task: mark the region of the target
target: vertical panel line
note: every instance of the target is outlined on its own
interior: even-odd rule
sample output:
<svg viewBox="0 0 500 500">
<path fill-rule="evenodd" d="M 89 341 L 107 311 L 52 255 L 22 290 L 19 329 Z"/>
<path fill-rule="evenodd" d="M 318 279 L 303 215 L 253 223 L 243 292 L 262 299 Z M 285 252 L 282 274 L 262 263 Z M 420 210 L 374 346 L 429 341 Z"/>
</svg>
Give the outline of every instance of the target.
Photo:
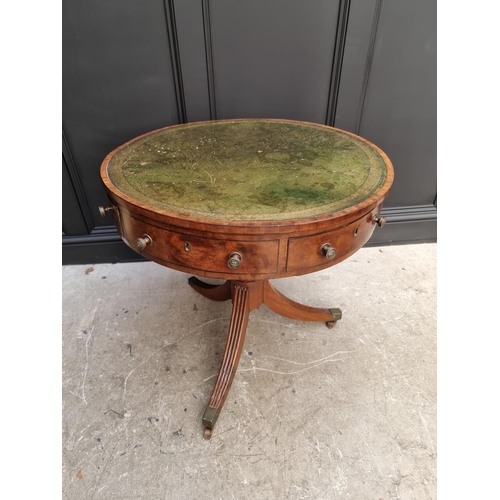
<svg viewBox="0 0 500 500">
<path fill-rule="evenodd" d="M 217 115 L 215 91 L 215 76 L 213 50 L 212 27 L 211 19 L 210 0 L 201 0 L 202 6 L 203 24 L 204 32 L 205 50 L 207 74 L 207 79 L 209 103 L 210 120 L 217 120 Z"/>
<path fill-rule="evenodd" d="M 166 18 L 169 47 L 171 58 L 177 109 L 179 123 L 187 123 L 187 114 L 185 97 L 182 73 L 181 59 L 180 54 L 179 45 L 175 15 L 174 0 L 164 0 L 165 12 Z"/>
<path fill-rule="evenodd" d="M 72 154 L 63 129 L 62 134 L 62 154 L 67 166 L 67 170 L 77 198 L 88 233 L 91 233 L 95 226 L 91 211 L 86 198 Z"/>
<path fill-rule="evenodd" d="M 368 85 L 372 62 L 378 26 L 382 4 L 382 0 L 377 0 L 376 3 L 370 36 L 370 39 L 366 57 L 364 73 L 357 113 L 354 132 L 359 135 L 360 131 L 362 116 L 364 109 L 365 99 Z"/>
<path fill-rule="evenodd" d="M 334 126 L 335 122 L 338 97 L 339 93 L 342 67 L 344 51 L 346 42 L 351 0 L 340 0 L 339 5 L 339 12 L 337 22 L 334 52 L 332 66 L 332 71 L 325 124 L 330 126 Z"/>
</svg>

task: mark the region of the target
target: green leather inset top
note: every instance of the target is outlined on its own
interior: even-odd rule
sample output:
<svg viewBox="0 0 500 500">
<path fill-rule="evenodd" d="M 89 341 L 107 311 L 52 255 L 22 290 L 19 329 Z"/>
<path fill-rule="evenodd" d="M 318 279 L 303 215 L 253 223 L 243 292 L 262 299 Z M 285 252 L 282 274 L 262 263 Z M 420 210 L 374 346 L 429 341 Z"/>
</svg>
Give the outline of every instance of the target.
<svg viewBox="0 0 500 500">
<path fill-rule="evenodd" d="M 369 198 L 382 186 L 387 176 L 387 168 L 383 158 L 378 151 L 362 140 L 340 130 L 299 122 L 256 120 L 238 120 L 186 124 L 157 131 L 135 140 L 119 150 L 111 157 L 107 170 L 109 179 L 116 188 L 129 197 L 153 207 L 182 215 L 224 220 L 257 220 L 276 221 L 323 215 L 356 205 Z"/>
</svg>

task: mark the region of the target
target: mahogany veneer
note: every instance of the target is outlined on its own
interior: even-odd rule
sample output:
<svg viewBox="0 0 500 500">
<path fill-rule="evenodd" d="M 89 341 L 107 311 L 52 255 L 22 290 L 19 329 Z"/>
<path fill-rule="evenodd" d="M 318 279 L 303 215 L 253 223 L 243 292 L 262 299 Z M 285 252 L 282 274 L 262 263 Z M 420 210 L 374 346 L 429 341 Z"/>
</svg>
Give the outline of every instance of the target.
<svg viewBox="0 0 500 500">
<path fill-rule="evenodd" d="M 269 279 L 306 274 L 337 264 L 354 253 L 368 241 L 376 225 L 383 226 L 385 219 L 380 217 L 380 210 L 393 182 L 393 169 L 390 161 L 381 150 L 364 139 L 347 132 L 321 125 L 284 120 L 228 120 L 172 126 L 145 134 L 117 148 L 106 157 L 101 166 L 101 176 L 112 207 L 100 208 L 102 215 L 112 212 L 121 237 L 131 248 L 161 265 L 199 276 L 228 280 L 222 285 L 213 287 L 192 276 L 188 283 L 198 292 L 212 300 L 232 300 L 233 304 L 227 341 L 219 373 L 203 419 L 205 437 L 209 437 L 225 401 L 237 368 L 243 345 L 250 312 L 264 304 L 278 314 L 297 320 L 326 322 L 330 328 L 341 318 L 340 310 L 309 307 L 290 300 L 271 286 Z"/>
</svg>

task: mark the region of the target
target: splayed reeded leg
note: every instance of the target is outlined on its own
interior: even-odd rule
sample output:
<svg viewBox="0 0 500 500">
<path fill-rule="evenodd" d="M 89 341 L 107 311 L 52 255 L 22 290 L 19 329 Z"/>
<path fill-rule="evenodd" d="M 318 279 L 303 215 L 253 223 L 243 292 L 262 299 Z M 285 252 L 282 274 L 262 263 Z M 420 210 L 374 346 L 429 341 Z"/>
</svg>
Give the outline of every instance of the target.
<svg viewBox="0 0 500 500">
<path fill-rule="evenodd" d="M 304 321 L 324 321 L 331 329 L 342 316 L 340 309 L 336 308 L 331 309 L 310 307 L 291 300 L 273 287 L 270 282 L 266 280 L 263 285 L 263 301 L 266 306 L 274 312 L 281 315 L 292 319 Z"/>
<path fill-rule="evenodd" d="M 207 298 L 220 301 L 232 298 L 232 309 L 227 340 L 220 369 L 207 407 L 203 416 L 203 423 L 205 427 L 205 438 L 209 439 L 228 394 L 238 366 L 243 346 L 250 312 L 264 304 L 278 314 L 292 319 L 306 321 L 324 321 L 330 328 L 334 326 L 337 320 L 341 319 L 342 314 L 339 309 L 327 309 L 310 307 L 296 302 L 286 297 L 278 291 L 266 280 L 248 282 L 242 281 L 227 281 L 221 285 L 209 285 L 193 277 L 189 279 L 189 283 L 194 289 Z"/>
<path fill-rule="evenodd" d="M 233 303 L 229 327 L 228 335 L 221 365 L 215 385 L 207 407 L 203 416 L 203 423 L 206 427 L 205 434 L 205 438 L 209 439 L 220 412 L 226 399 L 236 372 L 243 347 L 250 311 L 259 307 L 262 302 L 262 282 L 232 282 L 232 299 Z"/>
</svg>

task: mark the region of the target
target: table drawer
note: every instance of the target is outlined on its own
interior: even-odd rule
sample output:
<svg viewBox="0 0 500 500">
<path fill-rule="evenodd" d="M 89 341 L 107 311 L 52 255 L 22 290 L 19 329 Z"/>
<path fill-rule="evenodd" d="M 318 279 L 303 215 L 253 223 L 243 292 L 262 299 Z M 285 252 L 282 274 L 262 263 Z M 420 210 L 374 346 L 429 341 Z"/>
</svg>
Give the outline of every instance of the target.
<svg viewBox="0 0 500 500">
<path fill-rule="evenodd" d="M 319 269 L 333 265 L 348 257 L 364 245 L 369 239 L 372 234 L 375 227 L 373 220 L 374 210 L 360 219 L 348 225 L 338 229 L 317 234 L 289 239 L 287 263 L 287 272 L 296 272 Z"/>
<path fill-rule="evenodd" d="M 172 267 L 186 268 L 188 272 L 202 271 L 225 274 L 232 273 L 236 275 L 245 274 L 263 274 L 276 273 L 278 269 L 279 240 L 259 241 L 246 241 L 243 236 L 241 240 L 229 239 L 221 239 L 196 236 L 160 228 L 131 217 L 126 217 L 123 222 L 124 238 L 128 245 L 145 257 L 154 260 L 158 260 L 167 265 L 172 263 Z M 242 259 L 231 260 L 235 268 L 228 265 L 229 257 L 236 252 Z M 145 245 L 142 250 L 137 243 L 137 239 L 143 239 L 139 243 Z"/>
</svg>

